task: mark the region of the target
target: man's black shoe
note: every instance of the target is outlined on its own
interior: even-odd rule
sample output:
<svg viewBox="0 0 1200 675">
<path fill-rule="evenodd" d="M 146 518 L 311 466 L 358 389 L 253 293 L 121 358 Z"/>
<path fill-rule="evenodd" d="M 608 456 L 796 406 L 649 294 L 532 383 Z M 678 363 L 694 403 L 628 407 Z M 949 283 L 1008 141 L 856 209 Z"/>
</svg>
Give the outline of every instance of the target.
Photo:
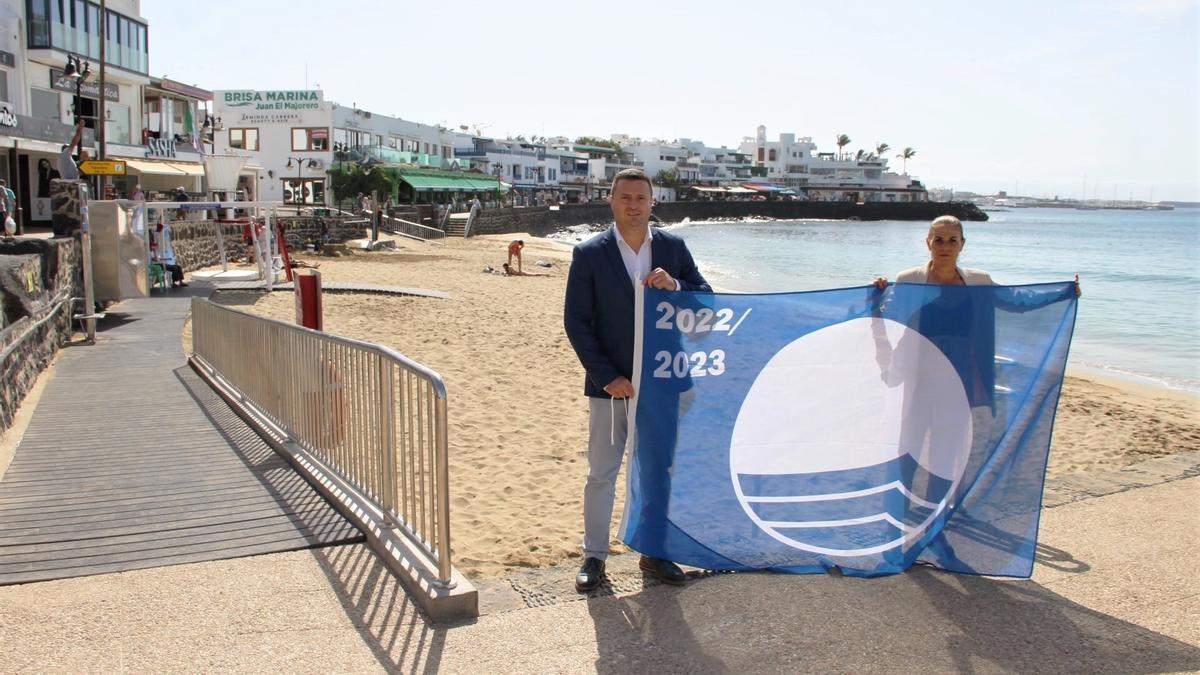
<svg viewBox="0 0 1200 675">
<path fill-rule="evenodd" d="M 649 556 L 641 556 L 639 563 L 639 568 L 643 571 L 660 580 L 668 584 L 675 585 L 684 585 L 687 578 L 684 572 L 675 564 L 669 561 Z"/>
<path fill-rule="evenodd" d="M 599 586 L 604 576 L 605 566 L 605 561 L 592 557 L 587 557 L 576 576 L 575 587 L 577 592 L 584 593 L 589 592 Z"/>
</svg>

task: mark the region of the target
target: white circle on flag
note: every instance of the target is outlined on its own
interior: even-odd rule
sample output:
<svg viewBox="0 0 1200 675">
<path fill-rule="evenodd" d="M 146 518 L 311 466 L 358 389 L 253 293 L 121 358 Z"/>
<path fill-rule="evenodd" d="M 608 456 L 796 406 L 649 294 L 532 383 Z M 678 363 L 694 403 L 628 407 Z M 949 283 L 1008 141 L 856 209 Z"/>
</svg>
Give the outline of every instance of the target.
<svg viewBox="0 0 1200 675">
<path fill-rule="evenodd" d="M 777 352 L 758 375 L 742 403 L 731 437 L 730 460 L 733 486 L 744 511 L 757 526 L 779 542 L 807 552 L 850 557 L 876 554 L 913 542 L 922 535 L 951 502 L 965 469 L 972 437 L 972 415 L 962 380 L 943 352 L 924 335 L 897 322 L 880 318 L 861 318 L 839 323 L 802 336 Z M 762 494 L 745 494 L 743 480 L 764 490 Z M 896 535 L 880 542 L 879 532 L 890 525 Z M 901 471 L 907 454 L 919 468 Z M 880 502 L 889 505 L 873 513 L 862 510 Z M 846 518 L 837 516 L 844 505 Z"/>
</svg>

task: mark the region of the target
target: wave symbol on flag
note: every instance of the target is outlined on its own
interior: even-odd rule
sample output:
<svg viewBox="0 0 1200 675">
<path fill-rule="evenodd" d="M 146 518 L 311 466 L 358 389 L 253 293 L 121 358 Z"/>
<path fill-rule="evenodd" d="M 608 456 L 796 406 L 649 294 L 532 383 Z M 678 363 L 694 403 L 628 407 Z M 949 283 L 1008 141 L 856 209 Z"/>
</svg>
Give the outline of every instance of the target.
<svg viewBox="0 0 1200 675">
<path fill-rule="evenodd" d="M 790 547 L 821 554 L 850 557 L 872 555 L 910 544 L 926 533 L 953 500 L 970 450 L 973 420 L 963 384 L 952 363 L 929 338 L 888 318 L 862 318 L 835 324 L 801 337 L 777 352 L 755 379 L 740 408 L 731 439 L 730 460 L 733 487 L 746 514 L 762 531 Z"/>
</svg>

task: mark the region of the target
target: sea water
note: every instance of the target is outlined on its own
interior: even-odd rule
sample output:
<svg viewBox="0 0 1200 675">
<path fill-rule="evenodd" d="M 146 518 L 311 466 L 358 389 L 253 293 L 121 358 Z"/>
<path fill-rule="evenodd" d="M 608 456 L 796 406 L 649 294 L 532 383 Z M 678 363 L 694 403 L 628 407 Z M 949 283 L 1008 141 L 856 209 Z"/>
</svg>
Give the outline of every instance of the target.
<svg viewBox="0 0 1200 675">
<path fill-rule="evenodd" d="M 1021 284 L 1069 280 L 1079 274 L 1082 291 L 1069 364 L 1142 379 L 1200 393 L 1200 209 L 1179 208 L 1173 211 L 1095 210 L 1033 208 L 989 213 L 990 221 L 965 223 L 966 245 L 959 259 L 960 266 L 987 270 L 999 284 Z M 897 272 L 929 260 L 924 240 L 929 223 L 906 221 L 798 221 L 693 222 L 669 227 L 686 240 L 703 274 L 717 288 L 741 292 L 774 292 L 867 285 L 875 276 L 894 278 Z M 560 237 L 566 240 L 580 240 L 585 234 L 579 228 Z"/>
</svg>

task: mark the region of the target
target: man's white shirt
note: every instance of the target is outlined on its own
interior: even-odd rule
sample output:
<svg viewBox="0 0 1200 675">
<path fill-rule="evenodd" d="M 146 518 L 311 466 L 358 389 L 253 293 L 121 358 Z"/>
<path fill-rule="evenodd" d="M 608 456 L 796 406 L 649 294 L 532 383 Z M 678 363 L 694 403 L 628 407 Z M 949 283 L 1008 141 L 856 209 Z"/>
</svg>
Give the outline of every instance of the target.
<svg viewBox="0 0 1200 675">
<path fill-rule="evenodd" d="M 615 235 L 624 266 L 634 286 L 635 290 L 652 271 L 651 244 L 652 232 L 648 224 L 642 246 L 636 253 L 624 239 L 618 227 L 614 226 Z M 680 290 L 680 282 L 675 279 L 675 290 Z"/>
</svg>

